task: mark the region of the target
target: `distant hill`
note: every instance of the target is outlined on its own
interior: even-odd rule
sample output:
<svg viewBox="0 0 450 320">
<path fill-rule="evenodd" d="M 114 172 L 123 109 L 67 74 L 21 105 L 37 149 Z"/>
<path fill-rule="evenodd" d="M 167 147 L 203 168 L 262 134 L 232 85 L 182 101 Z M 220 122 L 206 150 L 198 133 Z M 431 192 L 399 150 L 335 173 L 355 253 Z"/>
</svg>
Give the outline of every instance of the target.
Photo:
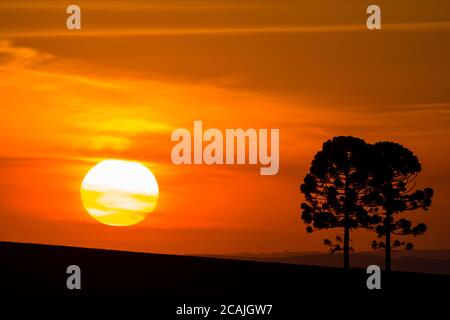
<svg viewBox="0 0 450 320">
<path fill-rule="evenodd" d="M 401 251 L 393 253 L 393 270 L 400 271 L 439 274 L 445 274 L 450 275 L 450 250 L 414 250 L 412 251 Z M 279 253 L 255 254 L 249 253 L 242 253 L 231 255 L 216 255 L 216 257 L 228 258 L 258 261 L 288 263 L 293 264 L 319 266 L 334 267 L 340 268 L 343 263 L 343 259 L 342 254 L 314 253 L 281 252 Z M 355 252 L 351 254 L 351 266 L 355 268 L 365 268 L 369 265 L 375 264 L 382 267 L 384 264 L 384 255 L 372 252 Z"/>
<path fill-rule="evenodd" d="M 0 242 L 0 285 L 2 302 L 20 299 L 74 301 L 128 301 L 134 304 L 138 301 L 152 312 L 172 313 L 177 306 L 189 303 L 219 305 L 230 303 L 236 304 L 253 303 L 273 304 L 277 311 L 289 314 L 302 312 L 300 308 L 317 304 L 335 302 L 345 298 L 372 306 L 378 299 L 405 298 L 421 299 L 435 296 L 442 297 L 439 292 L 450 289 L 450 276 L 413 273 L 395 272 L 388 278 L 382 274 L 382 290 L 368 290 L 366 284 L 367 275 L 365 270 L 355 269 L 345 274 L 342 269 L 281 263 L 248 261 L 232 259 L 138 253 L 68 247 Z M 82 290 L 68 290 L 66 286 L 66 267 L 75 264 L 81 268 Z M 296 257 L 283 257 L 289 261 L 296 260 Z"/>
</svg>

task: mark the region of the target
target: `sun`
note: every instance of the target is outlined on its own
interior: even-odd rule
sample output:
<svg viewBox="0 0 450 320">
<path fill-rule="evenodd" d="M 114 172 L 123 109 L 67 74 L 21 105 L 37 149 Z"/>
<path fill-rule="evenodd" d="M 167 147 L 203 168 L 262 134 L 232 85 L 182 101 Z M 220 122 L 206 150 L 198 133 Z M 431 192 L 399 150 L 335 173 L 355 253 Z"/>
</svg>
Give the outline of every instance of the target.
<svg viewBox="0 0 450 320">
<path fill-rule="evenodd" d="M 158 184 L 155 177 L 149 169 L 141 163 L 137 162 L 121 160 L 103 160 L 90 169 L 84 178 L 81 187 L 81 198 L 84 207 L 91 217 L 104 224 L 112 226 L 131 226 L 144 220 L 148 214 L 154 210 L 157 204 L 159 193 Z"/>
</svg>

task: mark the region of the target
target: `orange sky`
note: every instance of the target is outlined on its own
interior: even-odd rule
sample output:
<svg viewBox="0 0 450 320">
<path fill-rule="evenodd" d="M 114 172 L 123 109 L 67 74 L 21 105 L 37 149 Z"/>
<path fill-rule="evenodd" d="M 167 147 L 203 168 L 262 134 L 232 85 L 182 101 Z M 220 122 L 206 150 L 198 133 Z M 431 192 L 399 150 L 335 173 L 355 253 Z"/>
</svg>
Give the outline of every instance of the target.
<svg viewBox="0 0 450 320">
<path fill-rule="evenodd" d="M 365 29 L 365 1 L 251 1 L 77 1 L 82 10 L 82 31 L 68 32 L 65 28 L 65 1 L 2 1 L 0 8 L 0 240 L 32 242 L 172 253 L 216 253 L 326 250 L 321 241 L 328 233 L 306 234 L 299 208 L 302 198 L 298 188 L 313 157 L 324 141 L 336 135 L 354 135 L 372 142 L 387 140 L 403 143 L 419 156 L 424 169 L 418 180 L 419 186 L 433 186 L 436 195 L 429 214 L 413 213 L 429 226 L 427 235 L 414 241 L 418 248 L 449 248 L 450 216 L 449 184 L 450 125 L 450 3 L 446 1 L 381 1 L 383 30 L 373 32 Z M 158 180 L 161 194 L 157 209 L 137 226 L 124 228 L 101 225 L 85 213 L 80 202 L 79 187 L 86 172 L 98 161 L 107 157 L 141 161 L 150 167 Z M 259 166 L 174 166 L 170 160 L 170 133 L 176 128 L 192 128 L 193 120 L 202 120 L 205 128 L 280 128 L 280 173 L 275 176 L 259 176 Z M 357 232 L 354 245 L 357 250 L 368 250 L 373 234 Z"/>
</svg>

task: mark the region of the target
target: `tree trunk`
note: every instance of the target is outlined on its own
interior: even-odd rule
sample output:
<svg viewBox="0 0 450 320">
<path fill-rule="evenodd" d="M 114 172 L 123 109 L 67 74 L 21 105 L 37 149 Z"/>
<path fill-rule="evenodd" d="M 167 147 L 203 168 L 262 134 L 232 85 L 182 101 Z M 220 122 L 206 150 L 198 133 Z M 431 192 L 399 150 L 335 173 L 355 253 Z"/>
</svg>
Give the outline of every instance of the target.
<svg viewBox="0 0 450 320">
<path fill-rule="evenodd" d="M 346 214 L 346 219 L 345 217 L 346 223 L 346 224 L 344 227 L 344 270 L 349 270 L 350 264 L 349 246 L 350 240 L 350 232 L 348 224 L 348 214 Z"/>
<path fill-rule="evenodd" d="M 345 184 L 345 189 L 344 210 L 344 270 L 349 270 L 350 266 L 350 241 L 349 210 L 349 173 L 347 172 L 345 176 L 346 179 Z"/>
<path fill-rule="evenodd" d="M 390 273 L 391 269 L 391 231 L 390 227 L 391 223 L 391 213 L 387 211 L 386 216 L 387 223 L 385 223 L 386 232 L 385 239 L 386 244 L 385 249 L 385 271 Z"/>
</svg>

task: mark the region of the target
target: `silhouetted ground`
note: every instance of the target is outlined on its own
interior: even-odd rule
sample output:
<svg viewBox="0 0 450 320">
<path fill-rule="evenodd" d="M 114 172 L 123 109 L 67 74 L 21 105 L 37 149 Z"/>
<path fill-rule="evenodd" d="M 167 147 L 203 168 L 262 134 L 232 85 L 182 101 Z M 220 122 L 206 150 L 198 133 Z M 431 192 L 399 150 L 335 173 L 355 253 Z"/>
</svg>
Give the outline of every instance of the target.
<svg viewBox="0 0 450 320">
<path fill-rule="evenodd" d="M 110 300 L 136 302 L 141 301 L 152 312 L 175 315 L 175 308 L 182 304 L 212 305 L 229 304 L 261 303 L 274 305 L 273 313 L 300 313 L 303 308 L 309 308 L 313 305 L 328 305 L 332 302 L 347 301 L 374 306 L 379 300 L 404 299 L 425 300 L 431 297 L 442 298 L 448 297 L 450 286 L 450 276 L 395 272 L 390 277 L 389 281 L 382 275 L 382 290 L 368 290 L 366 286 L 367 275 L 365 270 L 353 269 L 346 275 L 341 269 L 287 264 L 185 256 L 136 253 L 44 245 L 9 243 L 0 242 L 0 281 L 2 301 L 30 299 L 69 301 L 105 301 Z M 66 267 L 74 264 L 81 267 L 82 290 L 68 290 L 66 286 Z"/>
</svg>

